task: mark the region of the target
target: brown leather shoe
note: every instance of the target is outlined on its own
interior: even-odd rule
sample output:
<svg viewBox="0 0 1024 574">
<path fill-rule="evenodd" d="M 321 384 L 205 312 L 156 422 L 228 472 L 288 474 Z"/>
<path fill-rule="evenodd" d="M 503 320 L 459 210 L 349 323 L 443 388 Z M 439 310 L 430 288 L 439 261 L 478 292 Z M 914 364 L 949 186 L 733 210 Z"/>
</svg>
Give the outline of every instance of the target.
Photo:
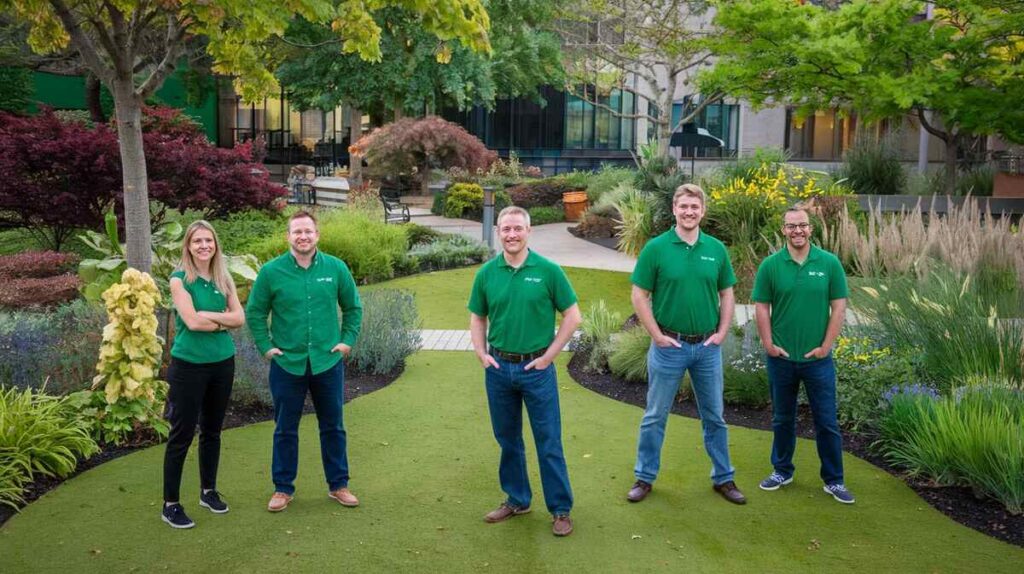
<svg viewBox="0 0 1024 574">
<path fill-rule="evenodd" d="M 345 507 L 356 507 L 360 504 L 358 498 L 353 494 L 350 491 L 346 486 L 337 490 L 329 492 L 329 497 L 335 500 Z"/>
<path fill-rule="evenodd" d="M 637 502 L 641 501 L 651 492 L 652 488 L 651 484 L 641 480 L 637 480 L 627 494 L 627 499 L 631 502 Z"/>
<path fill-rule="evenodd" d="M 552 532 L 556 536 L 562 537 L 567 536 L 573 532 L 573 524 L 572 520 L 568 514 L 562 515 L 554 515 L 553 520 Z"/>
<path fill-rule="evenodd" d="M 293 497 L 285 493 L 275 492 L 269 502 L 267 508 L 268 511 L 273 512 L 279 512 L 286 509 Z"/>
<path fill-rule="evenodd" d="M 728 481 L 718 485 L 714 485 L 713 489 L 722 495 L 727 500 L 732 503 L 741 505 L 746 504 L 746 499 L 742 492 L 738 489 L 733 481 Z"/>
<path fill-rule="evenodd" d="M 497 523 L 508 519 L 512 517 L 528 513 L 531 511 L 530 507 L 520 507 L 511 505 L 504 501 L 498 508 L 485 515 L 484 520 L 488 523 Z"/>
</svg>

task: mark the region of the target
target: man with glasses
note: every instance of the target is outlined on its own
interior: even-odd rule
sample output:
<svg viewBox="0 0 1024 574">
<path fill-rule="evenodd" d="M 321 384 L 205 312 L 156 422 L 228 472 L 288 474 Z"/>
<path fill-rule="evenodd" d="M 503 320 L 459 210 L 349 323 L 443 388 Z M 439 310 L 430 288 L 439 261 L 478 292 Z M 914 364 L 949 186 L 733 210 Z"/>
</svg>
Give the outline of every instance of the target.
<svg viewBox="0 0 1024 574">
<path fill-rule="evenodd" d="M 840 503 L 853 504 L 856 498 L 844 486 L 841 436 L 837 420 L 836 393 L 836 375 L 831 350 L 844 322 L 848 291 L 845 273 L 837 257 L 811 244 L 812 227 L 806 210 L 794 208 L 785 212 L 783 230 L 787 246 L 763 260 L 756 275 L 752 298 L 755 303 L 758 332 L 767 355 L 766 364 L 772 399 L 774 437 L 771 456 L 774 471 L 758 485 L 762 490 L 773 491 L 792 483 L 795 466 L 792 461 L 796 444 L 795 424 L 799 386 L 803 382 L 812 412 L 818 454 L 821 462 L 820 475 L 824 483 L 824 491 Z"/>
<path fill-rule="evenodd" d="M 728 430 L 723 417 L 723 372 L 721 346 L 731 324 L 734 307 L 733 286 L 736 280 L 727 249 L 719 240 L 701 231 L 699 225 L 706 211 L 704 191 L 698 185 L 684 184 L 676 190 L 673 199 L 674 228 L 649 241 L 640 254 L 632 276 L 632 303 L 640 322 L 653 339 L 648 354 L 648 388 L 646 408 L 640 426 L 634 484 L 626 496 L 630 502 L 639 502 L 649 494 L 660 467 L 660 457 L 668 416 L 684 374 L 689 372 L 703 430 L 704 447 L 711 460 L 713 489 L 733 504 L 746 504 L 746 498 L 736 486 L 728 448 Z"/>
<path fill-rule="evenodd" d="M 525 449 L 522 434 L 522 411 L 525 403 L 535 441 L 546 507 L 553 517 L 552 534 L 565 537 L 573 531 L 573 523 L 569 516 L 573 501 L 562 445 L 560 412 L 554 360 L 572 336 L 581 319 L 576 295 L 565 274 L 559 266 L 526 247 L 531 230 L 529 214 L 521 207 L 511 206 L 500 211 L 497 220 L 499 235 L 503 251 L 480 268 L 475 277 L 468 306 L 472 344 L 484 370 L 488 403 L 494 435 L 501 448 L 499 481 L 508 498 L 483 518 L 487 523 L 497 523 L 529 512 L 532 495 L 526 468 Z M 555 333 L 555 310 L 563 314 L 561 324 Z"/>
</svg>

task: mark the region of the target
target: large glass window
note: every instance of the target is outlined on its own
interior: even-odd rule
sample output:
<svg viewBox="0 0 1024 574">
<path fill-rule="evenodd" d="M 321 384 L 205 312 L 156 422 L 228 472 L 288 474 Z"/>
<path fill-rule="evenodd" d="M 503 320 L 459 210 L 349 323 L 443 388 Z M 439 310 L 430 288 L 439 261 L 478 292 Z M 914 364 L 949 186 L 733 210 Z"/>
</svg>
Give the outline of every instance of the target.
<svg viewBox="0 0 1024 574">
<path fill-rule="evenodd" d="M 787 110 L 787 121 L 788 129 L 786 134 L 785 145 L 795 159 L 803 159 L 833 161 L 841 159 L 843 152 L 851 146 L 856 134 L 856 116 L 841 117 L 833 110 L 819 111 L 799 122 L 792 110 Z"/>
<path fill-rule="evenodd" d="M 708 148 L 693 150 L 682 150 L 683 157 L 731 157 L 736 155 L 738 148 L 739 106 L 734 104 L 728 104 L 720 101 L 704 108 L 692 121 L 699 127 L 706 129 L 709 134 L 722 140 L 724 146 L 720 148 Z M 675 127 L 683 116 L 684 109 L 690 108 L 688 98 L 681 102 L 673 103 L 672 124 Z"/>
</svg>

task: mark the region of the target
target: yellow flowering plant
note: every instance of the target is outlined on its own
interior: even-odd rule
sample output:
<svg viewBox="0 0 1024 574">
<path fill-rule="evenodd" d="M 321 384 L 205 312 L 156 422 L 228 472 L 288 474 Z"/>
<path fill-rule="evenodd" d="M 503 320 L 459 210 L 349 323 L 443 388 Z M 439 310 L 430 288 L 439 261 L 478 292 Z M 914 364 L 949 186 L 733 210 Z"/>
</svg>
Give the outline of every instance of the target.
<svg viewBox="0 0 1024 574">
<path fill-rule="evenodd" d="M 158 325 L 156 311 L 162 300 L 160 291 L 151 276 L 130 267 L 122 273 L 121 280 L 113 284 L 101 294 L 110 320 L 104 329 L 96 375 L 89 390 L 76 394 L 84 416 L 95 420 L 94 435 L 105 442 L 119 444 L 141 425 L 150 425 L 160 436 L 167 436 L 167 424 L 159 415 L 166 393 L 166 383 L 157 379 L 162 357 L 163 340 L 156 335 Z"/>
</svg>

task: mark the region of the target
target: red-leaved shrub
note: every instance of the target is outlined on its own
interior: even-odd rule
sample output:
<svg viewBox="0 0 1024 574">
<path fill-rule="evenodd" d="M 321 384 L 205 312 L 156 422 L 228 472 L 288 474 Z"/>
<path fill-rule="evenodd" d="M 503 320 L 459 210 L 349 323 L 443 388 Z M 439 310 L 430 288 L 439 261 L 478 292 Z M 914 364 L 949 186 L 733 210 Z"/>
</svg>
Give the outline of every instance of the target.
<svg viewBox="0 0 1024 574">
<path fill-rule="evenodd" d="M 35 277 L 0 280 L 0 307 L 15 308 L 21 308 L 35 306 L 49 306 L 67 302 L 73 300 L 79 296 L 80 278 L 75 274 L 68 273 L 60 275 L 39 278 Z"/>
<path fill-rule="evenodd" d="M 72 271 L 79 259 L 75 254 L 50 251 L 31 251 L 10 255 L 0 256 L 0 279 L 4 280 L 24 278 L 36 278 L 49 277 Z"/>
<path fill-rule="evenodd" d="M 524 208 L 562 206 L 562 194 L 577 189 L 560 178 L 550 178 L 538 181 L 522 183 L 507 189 L 513 204 Z"/>
<path fill-rule="evenodd" d="M 497 158 L 496 152 L 487 149 L 481 141 L 460 126 L 436 116 L 427 116 L 422 118 L 404 118 L 375 130 L 361 138 L 350 147 L 351 154 L 364 156 L 372 175 L 377 178 L 403 174 L 410 175 L 414 173 L 423 194 L 428 194 L 429 175 L 432 168 L 448 169 L 452 167 L 460 167 L 468 170 L 487 169 Z"/>
</svg>

